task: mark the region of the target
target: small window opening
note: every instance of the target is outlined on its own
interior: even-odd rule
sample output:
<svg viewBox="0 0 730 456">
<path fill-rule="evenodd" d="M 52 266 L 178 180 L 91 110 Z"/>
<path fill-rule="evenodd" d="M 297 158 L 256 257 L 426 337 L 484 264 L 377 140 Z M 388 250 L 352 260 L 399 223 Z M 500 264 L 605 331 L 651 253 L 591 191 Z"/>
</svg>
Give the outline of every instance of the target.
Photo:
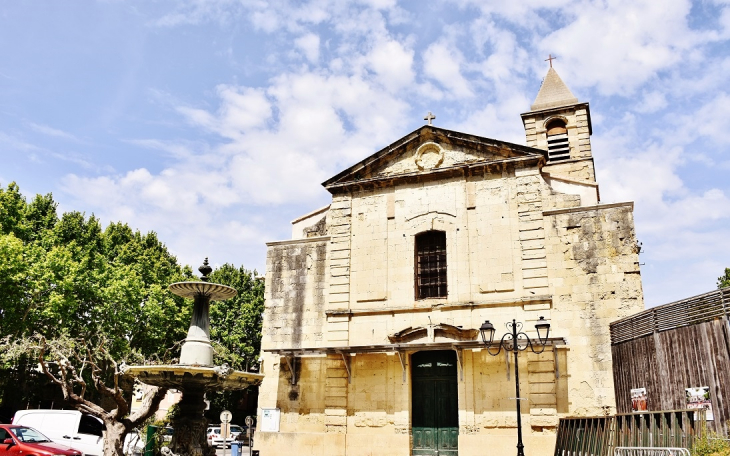
<svg viewBox="0 0 730 456">
<path fill-rule="evenodd" d="M 570 150 L 566 125 L 562 120 L 555 119 L 547 125 L 548 158 L 549 161 L 558 161 L 570 159 Z"/>
<path fill-rule="evenodd" d="M 416 235 L 415 241 L 416 259 L 416 299 L 421 299 L 447 296 L 447 274 L 446 251 L 446 234 L 442 231 L 429 231 Z"/>
</svg>

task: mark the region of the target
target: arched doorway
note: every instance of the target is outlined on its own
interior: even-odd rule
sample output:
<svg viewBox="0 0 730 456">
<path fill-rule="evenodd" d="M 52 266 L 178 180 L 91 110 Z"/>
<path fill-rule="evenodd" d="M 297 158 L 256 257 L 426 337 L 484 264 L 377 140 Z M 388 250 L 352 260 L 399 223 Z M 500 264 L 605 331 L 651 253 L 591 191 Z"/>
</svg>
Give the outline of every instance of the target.
<svg viewBox="0 0 730 456">
<path fill-rule="evenodd" d="M 455 352 L 450 349 L 440 351 L 425 351 L 414 353 L 411 358 L 412 396 L 412 427 L 413 445 L 412 456 L 456 456 L 458 452 L 458 402 L 457 379 L 457 360 Z"/>
</svg>

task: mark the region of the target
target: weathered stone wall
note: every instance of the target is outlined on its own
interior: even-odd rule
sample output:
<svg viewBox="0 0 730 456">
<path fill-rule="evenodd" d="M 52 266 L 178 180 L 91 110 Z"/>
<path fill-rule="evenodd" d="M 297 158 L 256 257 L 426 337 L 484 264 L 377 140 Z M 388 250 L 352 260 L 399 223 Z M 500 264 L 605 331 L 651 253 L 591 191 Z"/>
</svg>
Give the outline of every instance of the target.
<svg viewBox="0 0 730 456">
<path fill-rule="evenodd" d="M 267 255 L 267 264 L 264 321 L 262 333 L 262 346 L 269 348 L 285 347 L 290 348 L 321 346 L 324 340 L 324 313 L 326 301 L 327 244 L 329 237 L 311 238 L 312 239 L 270 243 Z"/>
<path fill-rule="evenodd" d="M 547 236 L 547 249 L 553 300 L 553 334 L 568 334 L 569 347 L 568 368 L 570 374 L 570 414 L 593 415 L 615 411 L 609 327 L 609 323 L 642 310 L 644 306 L 639 269 L 638 251 L 632 214 L 633 204 L 627 203 L 549 211 L 545 213 Z"/>
<path fill-rule="evenodd" d="M 302 240 L 268 243 L 267 266 L 262 348 L 269 349 L 323 346 L 325 342 L 325 317 L 327 276 L 329 261 L 327 255 L 329 236 Z M 256 437 L 256 444 L 263 454 L 282 454 L 282 448 L 298 447 L 298 454 L 325 455 L 327 448 L 340 445 L 344 454 L 344 438 L 323 438 L 320 434 L 325 431 L 325 384 L 320 380 L 326 377 L 327 366 L 323 359 L 294 360 L 291 371 L 283 356 L 262 351 L 262 371 L 265 375 L 265 379 L 259 390 L 259 408 L 279 408 L 281 412 L 280 433 L 260 432 Z M 292 374 L 296 375 L 296 384 L 292 384 Z"/>
</svg>

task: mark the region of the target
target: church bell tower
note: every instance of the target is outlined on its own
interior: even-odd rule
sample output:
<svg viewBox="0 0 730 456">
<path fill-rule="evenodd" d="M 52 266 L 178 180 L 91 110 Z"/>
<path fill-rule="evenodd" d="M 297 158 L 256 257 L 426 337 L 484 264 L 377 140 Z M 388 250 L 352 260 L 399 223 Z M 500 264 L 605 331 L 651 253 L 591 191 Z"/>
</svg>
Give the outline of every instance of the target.
<svg viewBox="0 0 730 456">
<path fill-rule="evenodd" d="M 529 112 L 521 114 L 526 134 L 527 145 L 547 151 L 548 160 L 542 171 L 549 174 L 553 177 L 584 184 L 596 184 L 595 173 L 590 140 L 592 130 L 589 104 L 580 102 L 568 88 L 551 65 L 534 102 Z"/>
</svg>

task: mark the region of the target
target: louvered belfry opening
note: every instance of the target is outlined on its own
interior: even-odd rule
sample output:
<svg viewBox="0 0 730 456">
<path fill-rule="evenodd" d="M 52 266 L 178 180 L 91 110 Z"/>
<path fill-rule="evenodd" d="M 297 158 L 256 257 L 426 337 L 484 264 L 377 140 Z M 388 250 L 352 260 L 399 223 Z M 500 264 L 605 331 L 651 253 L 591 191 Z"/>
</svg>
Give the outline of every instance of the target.
<svg viewBox="0 0 730 456">
<path fill-rule="evenodd" d="M 416 268 L 416 299 L 443 297 L 447 297 L 447 268 L 446 245 L 446 233 L 442 231 L 428 231 L 416 235 L 415 242 Z"/>
<path fill-rule="evenodd" d="M 556 119 L 550 122 L 547 126 L 548 158 L 549 161 L 558 161 L 570 159 L 570 150 L 566 124 L 561 120 Z"/>
</svg>

